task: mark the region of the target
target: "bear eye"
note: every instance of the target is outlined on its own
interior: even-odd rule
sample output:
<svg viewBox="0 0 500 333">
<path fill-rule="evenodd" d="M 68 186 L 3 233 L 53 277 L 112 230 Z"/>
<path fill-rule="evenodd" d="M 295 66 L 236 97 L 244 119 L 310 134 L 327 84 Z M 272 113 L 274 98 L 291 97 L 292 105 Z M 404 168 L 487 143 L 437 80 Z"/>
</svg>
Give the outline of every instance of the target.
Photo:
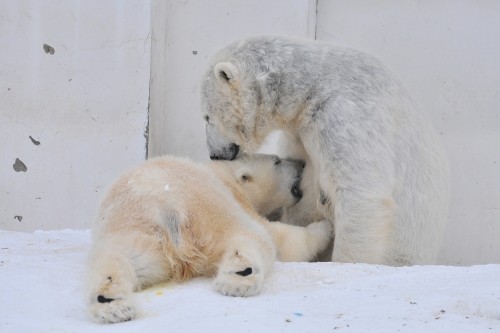
<svg viewBox="0 0 500 333">
<path fill-rule="evenodd" d="M 244 182 L 250 181 L 251 179 L 251 178 L 248 174 L 244 174 L 240 176 L 240 179 Z"/>
<path fill-rule="evenodd" d="M 273 157 L 274 165 L 277 165 L 281 163 L 281 159 L 277 156 L 275 156 Z"/>
<path fill-rule="evenodd" d="M 210 119 L 211 118 L 207 115 L 205 115 L 204 118 L 204 120 L 208 123 Z"/>
</svg>

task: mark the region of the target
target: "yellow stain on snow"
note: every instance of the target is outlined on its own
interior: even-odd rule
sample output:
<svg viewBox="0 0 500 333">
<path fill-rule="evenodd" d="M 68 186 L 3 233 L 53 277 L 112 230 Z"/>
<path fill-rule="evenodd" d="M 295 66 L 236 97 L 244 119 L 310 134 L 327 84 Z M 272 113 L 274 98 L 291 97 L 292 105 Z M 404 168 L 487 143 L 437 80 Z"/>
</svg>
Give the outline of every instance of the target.
<svg viewBox="0 0 500 333">
<path fill-rule="evenodd" d="M 168 282 L 164 282 L 150 287 L 144 290 L 145 292 L 154 294 L 156 296 L 162 296 L 167 293 L 168 293 L 168 290 L 174 289 L 178 284 L 178 283 L 170 281 Z"/>
</svg>

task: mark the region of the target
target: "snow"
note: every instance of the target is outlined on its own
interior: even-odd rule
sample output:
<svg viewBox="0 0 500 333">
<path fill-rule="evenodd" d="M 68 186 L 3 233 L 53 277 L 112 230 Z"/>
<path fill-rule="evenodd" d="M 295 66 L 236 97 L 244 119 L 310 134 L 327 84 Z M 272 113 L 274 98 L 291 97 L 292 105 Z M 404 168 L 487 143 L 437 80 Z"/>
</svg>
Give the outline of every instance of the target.
<svg viewBox="0 0 500 333">
<path fill-rule="evenodd" d="M 63 230 L 26 233 L 0 231 L 0 332 L 203 332 L 446 332 L 500 332 L 500 265 L 486 265 L 466 267 L 436 266 L 419 266 L 399 268 L 362 264 L 306 263 L 277 263 L 261 294 L 248 298 L 235 298 L 219 295 L 211 287 L 210 279 L 200 278 L 184 283 L 166 283 L 135 294 L 140 311 L 139 317 L 133 321 L 111 325 L 99 324 L 92 322 L 85 310 L 83 283 L 86 255 L 89 247 L 90 231 Z"/>
</svg>

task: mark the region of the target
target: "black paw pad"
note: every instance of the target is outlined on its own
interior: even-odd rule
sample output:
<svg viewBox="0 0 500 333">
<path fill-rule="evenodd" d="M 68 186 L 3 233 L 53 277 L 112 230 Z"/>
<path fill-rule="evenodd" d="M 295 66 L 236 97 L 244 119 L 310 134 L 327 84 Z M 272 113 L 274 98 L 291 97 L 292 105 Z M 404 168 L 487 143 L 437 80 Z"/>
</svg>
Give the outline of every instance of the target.
<svg viewBox="0 0 500 333">
<path fill-rule="evenodd" d="M 237 275 L 243 276 L 247 276 L 251 274 L 252 274 L 253 271 L 251 267 L 250 267 L 246 268 L 246 269 L 242 271 L 236 272 Z"/>
<path fill-rule="evenodd" d="M 100 303 L 109 303 L 113 301 L 115 300 L 111 298 L 107 298 L 101 295 L 98 295 L 97 300 Z"/>
</svg>

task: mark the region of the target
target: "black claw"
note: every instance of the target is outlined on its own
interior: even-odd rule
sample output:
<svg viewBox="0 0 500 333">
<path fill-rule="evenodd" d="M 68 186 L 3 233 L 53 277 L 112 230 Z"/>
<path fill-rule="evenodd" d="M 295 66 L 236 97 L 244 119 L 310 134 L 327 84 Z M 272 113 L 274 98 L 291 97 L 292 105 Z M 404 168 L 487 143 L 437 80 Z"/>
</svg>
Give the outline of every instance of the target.
<svg viewBox="0 0 500 333">
<path fill-rule="evenodd" d="M 101 295 L 98 295 L 97 300 L 100 303 L 109 303 L 113 301 L 115 300 L 111 298 L 107 298 Z"/>
<path fill-rule="evenodd" d="M 236 272 L 237 275 L 243 276 L 247 276 L 251 274 L 253 273 L 251 272 L 253 272 L 251 267 L 250 267 L 246 268 L 246 269 L 242 271 Z"/>
</svg>

